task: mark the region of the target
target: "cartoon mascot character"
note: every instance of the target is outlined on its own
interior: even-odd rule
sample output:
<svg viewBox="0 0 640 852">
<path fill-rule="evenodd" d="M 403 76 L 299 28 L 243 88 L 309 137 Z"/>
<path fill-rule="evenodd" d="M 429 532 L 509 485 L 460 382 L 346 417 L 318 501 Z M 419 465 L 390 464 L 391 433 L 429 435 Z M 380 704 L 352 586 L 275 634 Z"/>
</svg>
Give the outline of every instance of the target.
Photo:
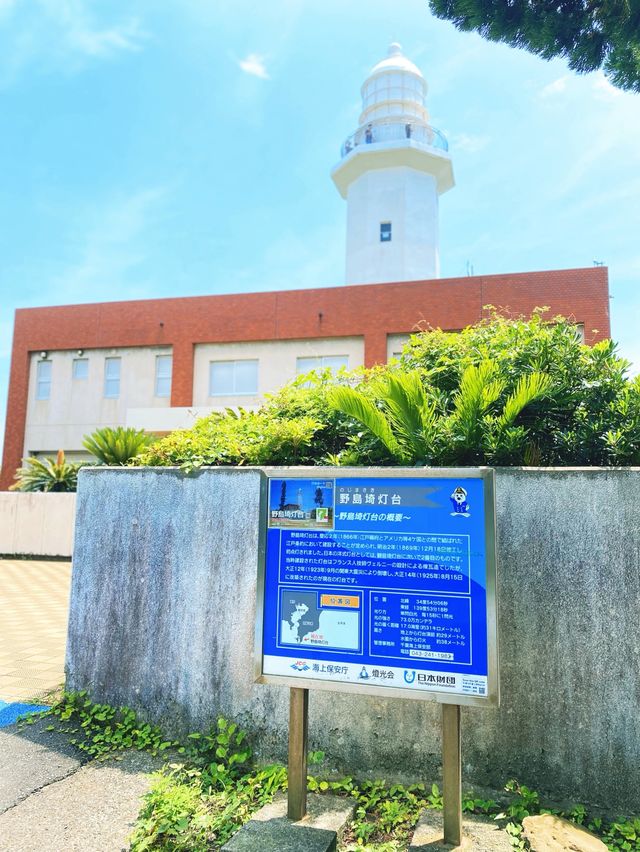
<svg viewBox="0 0 640 852">
<path fill-rule="evenodd" d="M 467 501 L 467 492 L 462 486 L 457 486 L 450 497 L 451 503 L 452 501 L 453 510 L 452 514 L 455 515 L 459 514 L 464 515 L 468 514 L 469 509 L 469 505 Z"/>
</svg>

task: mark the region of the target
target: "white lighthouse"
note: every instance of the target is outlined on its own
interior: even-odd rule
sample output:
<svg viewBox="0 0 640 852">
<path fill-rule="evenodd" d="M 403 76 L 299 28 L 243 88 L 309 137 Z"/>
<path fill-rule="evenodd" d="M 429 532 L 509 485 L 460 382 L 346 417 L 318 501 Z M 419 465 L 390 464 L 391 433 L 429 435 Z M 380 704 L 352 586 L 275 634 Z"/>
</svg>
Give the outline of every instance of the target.
<svg viewBox="0 0 640 852">
<path fill-rule="evenodd" d="M 420 70 L 403 55 L 400 45 L 393 43 L 389 47 L 388 56 L 374 67 L 362 86 L 362 110 L 359 127 L 342 146 L 340 163 L 332 170 L 332 177 L 340 193 L 347 201 L 346 284 L 375 283 L 429 279 L 439 275 L 438 196 L 454 186 L 453 170 L 445 136 L 429 124 L 429 117 L 425 104 L 427 84 Z"/>
</svg>

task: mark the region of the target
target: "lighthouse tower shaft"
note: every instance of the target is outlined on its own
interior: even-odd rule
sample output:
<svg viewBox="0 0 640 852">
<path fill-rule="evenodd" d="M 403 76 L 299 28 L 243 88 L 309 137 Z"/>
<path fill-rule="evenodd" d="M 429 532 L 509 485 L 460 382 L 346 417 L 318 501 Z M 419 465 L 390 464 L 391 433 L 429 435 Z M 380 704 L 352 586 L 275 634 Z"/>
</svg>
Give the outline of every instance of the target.
<svg viewBox="0 0 640 852">
<path fill-rule="evenodd" d="M 439 277 L 438 196 L 454 185 L 452 166 L 445 137 L 430 125 L 425 103 L 427 84 L 418 68 L 403 56 L 399 45 L 392 44 L 387 58 L 374 67 L 362 87 L 363 109 L 357 131 L 348 138 L 342 147 L 342 159 L 332 172 L 334 183 L 347 203 L 346 284 L 417 280 Z"/>
</svg>

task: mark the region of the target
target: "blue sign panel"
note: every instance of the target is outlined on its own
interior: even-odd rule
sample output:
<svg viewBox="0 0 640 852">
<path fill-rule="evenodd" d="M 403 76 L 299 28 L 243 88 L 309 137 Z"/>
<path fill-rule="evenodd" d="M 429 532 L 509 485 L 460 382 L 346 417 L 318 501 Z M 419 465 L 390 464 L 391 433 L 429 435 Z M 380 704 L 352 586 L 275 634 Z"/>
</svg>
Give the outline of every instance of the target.
<svg viewBox="0 0 640 852">
<path fill-rule="evenodd" d="M 266 549 L 260 649 L 261 680 L 340 689 L 363 687 L 365 691 L 403 690 L 408 696 L 430 698 L 436 692 L 440 700 L 475 703 L 497 698 L 497 651 L 495 647 L 495 561 L 493 527 L 493 472 L 487 470 L 416 475 L 416 471 L 367 471 L 367 475 L 342 475 L 337 468 L 327 477 L 292 474 L 268 479 Z"/>
</svg>

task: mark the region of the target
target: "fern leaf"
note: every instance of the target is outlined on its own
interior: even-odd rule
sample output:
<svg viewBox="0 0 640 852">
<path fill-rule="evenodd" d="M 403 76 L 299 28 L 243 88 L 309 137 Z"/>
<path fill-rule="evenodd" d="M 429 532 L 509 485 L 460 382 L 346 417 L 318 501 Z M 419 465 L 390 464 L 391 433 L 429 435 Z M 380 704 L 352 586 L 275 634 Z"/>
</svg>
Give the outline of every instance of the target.
<svg viewBox="0 0 640 852">
<path fill-rule="evenodd" d="M 506 400 L 503 411 L 497 421 L 499 428 L 506 428 L 512 425 L 519 414 L 530 403 L 544 395 L 551 386 L 552 380 L 548 375 L 539 372 L 535 372 L 520 378 L 515 389 Z"/>
<path fill-rule="evenodd" d="M 368 399 L 354 389 L 346 386 L 339 386 L 332 389 L 328 395 L 328 402 L 331 407 L 353 418 L 359 422 L 375 435 L 385 446 L 394 458 L 400 461 L 405 461 L 406 457 L 399 443 L 394 435 L 389 422 L 383 413 Z"/>
</svg>

